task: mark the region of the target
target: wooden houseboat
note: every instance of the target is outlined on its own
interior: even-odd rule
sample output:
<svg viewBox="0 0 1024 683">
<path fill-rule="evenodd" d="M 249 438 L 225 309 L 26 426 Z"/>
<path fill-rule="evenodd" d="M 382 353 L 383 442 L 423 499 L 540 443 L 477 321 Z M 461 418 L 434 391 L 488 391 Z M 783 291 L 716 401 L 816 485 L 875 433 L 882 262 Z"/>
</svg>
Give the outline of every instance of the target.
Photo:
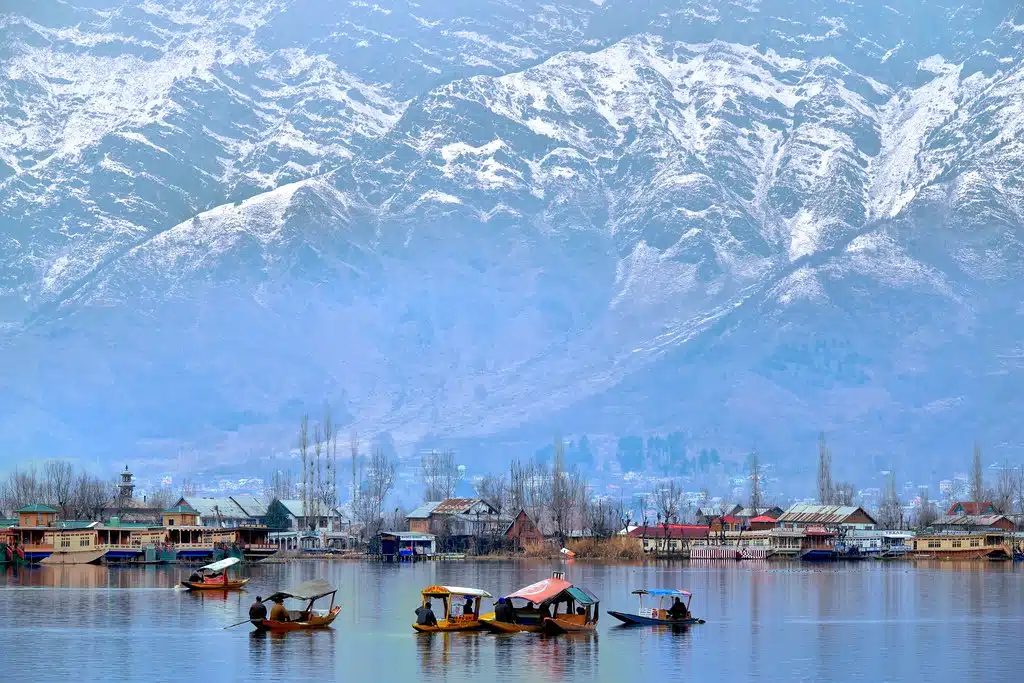
<svg viewBox="0 0 1024 683">
<path fill-rule="evenodd" d="M 1000 530 L 972 532 L 945 532 L 923 533 L 907 540 L 910 550 L 911 557 L 922 558 L 934 558 L 946 560 L 969 560 L 985 558 L 996 559 L 1009 559 L 1013 557 L 1012 547 L 1007 541 L 1006 534 Z"/>
<path fill-rule="evenodd" d="M 800 555 L 800 560 L 815 562 L 837 560 L 837 552 L 835 546 L 838 533 L 820 526 L 809 526 L 803 529 L 803 536 Z"/>
</svg>

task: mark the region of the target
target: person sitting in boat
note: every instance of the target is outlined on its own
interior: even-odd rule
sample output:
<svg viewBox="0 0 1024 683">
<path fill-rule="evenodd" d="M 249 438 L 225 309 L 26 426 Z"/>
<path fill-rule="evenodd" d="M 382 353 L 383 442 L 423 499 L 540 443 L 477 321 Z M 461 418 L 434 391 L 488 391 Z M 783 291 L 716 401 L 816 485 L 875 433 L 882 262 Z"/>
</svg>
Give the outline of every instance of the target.
<svg viewBox="0 0 1024 683">
<path fill-rule="evenodd" d="M 267 617 L 267 609 L 262 600 L 262 596 L 257 596 L 255 602 L 249 607 L 249 617 L 250 621 L 264 621 Z"/>
<path fill-rule="evenodd" d="M 678 597 L 676 597 L 671 607 L 668 611 L 668 616 L 672 619 L 678 620 L 685 619 L 688 617 L 687 609 Z"/>
<path fill-rule="evenodd" d="M 472 596 L 466 596 L 465 601 L 463 608 L 463 616 L 471 617 L 475 615 L 474 603 Z"/>
<path fill-rule="evenodd" d="M 414 611 L 417 618 L 417 625 L 424 626 L 437 626 L 437 621 L 433 611 L 429 600 Z"/>
<path fill-rule="evenodd" d="M 495 620 L 500 622 L 509 623 L 515 623 L 515 611 L 510 602 L 503 597 L 500 598 L 495 606 Z"/>
<path fill-rule="evenodd" d="M 280 597 L 276 597 L 273 599 L 274 605 L 270 612 L 270 620 L 278 622 L 288 622 L 291 620 L 287 609 L 283 603 L 283 599 Z"/>
<path fill-rule="evenodd" d="M 191 583 L 198 583 L 202 581 L 202 576 L 197 571 L 193 571 L 188 580 Z"/>
<path fill-rule="evenodd" d="M 547 603 L 542 603 L 538 611 L 538 618 L 542 623 L 545 618 L 551 618 L 551 614 L 550 605 Z"/>
</svg>

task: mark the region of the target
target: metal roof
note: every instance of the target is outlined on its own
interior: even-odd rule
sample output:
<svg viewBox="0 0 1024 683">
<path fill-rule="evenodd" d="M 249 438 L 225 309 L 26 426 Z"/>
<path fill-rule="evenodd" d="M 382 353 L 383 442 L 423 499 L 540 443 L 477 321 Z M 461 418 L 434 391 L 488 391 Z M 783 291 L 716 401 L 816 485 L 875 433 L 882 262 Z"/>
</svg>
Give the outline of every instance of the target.
<svg viewBox="0 0 1024 683">
<path fill-rule="evenodd" d="M 1004 515 L 998 514 L 992 514 L 988 515 L 944 515 L 937 518 L 932 524 L 932 526 L 965 526 L 986 527 L 991 526 L 1003 519 L 1008 519 Z"/>
<path fill-rule="evenodd" d="M 182 500 L 207 521 L 217 519 L 218 513 L 221 517 L 229 519 L 244 519 L 250 516 L 229 497 L 221 498 L 193 497 L 181 498 L 179 504 Z"/>
<path fill-rule="evenodd" d="M 267 505 L 260 499 L 251 495 L 237 495 L 230 498 L 251 517 L 264 517 L 267 512 Z"/>
<path fill-rule="evenodd" d="M 403 541 L 431 541 L 435 540 L 435 535 L 417 532 L 401 531 L 382 531 L 381 534 L 393 536 Z"/>
<path fill-rule="evenodd" d="M 43 504 L 33 504 L 22 507 L 16 511 L 19 513 L 58 513 L 57 509 Z"/>
<path fill-rule="evenodd" d="M 198 514 L 196 510 L 185 504 L 179 504 L 168 509 L 163 511 L 162 514 Z"/>
<path fill-rule="evenodd" d="M 55 522 L 55 526 L 57 529 L 68 530 L 83 530 L 93 528 L 99 523 L 95 521 L 85 521 L 63 520 Z"/>
<path fill-rule="evenodd" d="M 634 538 L 645 537 L 653 539 L 663 538 L 680 539 L 698 539 L 707 538 L 710 532 L 709 527 L 701 525 L 685 525 L 671 524 L 666 526 L 666 525 L 637 526 L 629 531 L 629 535 Z"/>
<path fill-rule="evenodd" d="M 439 503 L 433 510 L 433 514 L 464 514 L 469 512 L 476 504 L 481 503 L 492 509 L 490 505 L 479 499 L 465 498 L 449 498 Z"/>
<path fill-rule="evenodd" d="M 843 522 L 858 511 L 863 511 L 860 507 L 854 506 L 820 505 L 810 504 L 794 504 L 783 513 L 777 521 L 784 523 L 827 524 L 838 524 Z M 873 521 L 871 517 L 867 515 Z"/>
<path fill-rule="evenodd" d="M 441 501 L 425 502 L 405 516 L 408 519 L 428 519 L 436 507 L 437 508 L 441 503 Z"/>
</svg>

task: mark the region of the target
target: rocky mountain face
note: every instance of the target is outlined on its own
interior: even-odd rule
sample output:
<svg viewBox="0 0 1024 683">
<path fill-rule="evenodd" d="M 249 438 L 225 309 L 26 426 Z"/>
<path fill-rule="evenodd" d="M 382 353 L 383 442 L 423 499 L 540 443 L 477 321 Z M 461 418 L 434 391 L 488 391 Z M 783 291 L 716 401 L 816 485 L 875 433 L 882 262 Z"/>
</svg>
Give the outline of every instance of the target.
<svg viewBox="0 0 1024 683">
<path fill-rule="evenodd" d="M 299 414 L 327 400 L 360 433 L 390 431 L 401 444 L 427 438 L 470 439 L 486 448 L 559 430 L 598 437 L 683 428 L 693 441 L 742 452 L 754 443 L 785 472 L 806 470 L 818 429 L 828 430 L 853 475 L 879 462 L 925 476 L 953 465 L 977 438 L 1001 457 L 1014 457 L 1021 359 L 1024 186 L 1024 12 L 1011 2 L 904 2 L 885 7 L 847 2 L 588 0 L 554 2 L 346 3 L 294 1 L 40 3 L 0 19 L 0 326 L 0 438 L 7 452 L 107 457 L 129 450 L 155 459 L 185 444 L 228 460 L 241 451 L 286 444 Z"/>
</svg>

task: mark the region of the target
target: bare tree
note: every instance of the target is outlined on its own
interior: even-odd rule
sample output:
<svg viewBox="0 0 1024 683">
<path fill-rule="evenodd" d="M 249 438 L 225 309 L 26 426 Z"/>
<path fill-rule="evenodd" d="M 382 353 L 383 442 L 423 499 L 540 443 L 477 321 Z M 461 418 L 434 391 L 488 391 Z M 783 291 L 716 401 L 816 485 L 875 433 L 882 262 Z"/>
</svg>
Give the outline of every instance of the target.
<svg viewBox="0 0 1024 683">
<path fill-rule="evenodd" d="M 831 471 L 832 456 L 831 451 L 826 442 L 824 430 L 819 434 L 819 451 L 817 481 L 819 503 L 823 505 L 829 505 L 833 504 L 833 483 Z"/>
<path fill-rule="evenodd" d="M 378 536 L 384 521 L 382 513 L 385 499 L 389 496 L 394 487 L 396 472 L 396 465 L 385 454 L 381 448 L 376 448 L 369 464 L 366 477 L 356 502 L 354 512 L 358 520 L 362 523 L 367 539 L 372 539 Z"/>
<path fill-rule="evenodd" d="M 1013 470 L 1004 462 L 999 474 L 997 485 L 993 498 L 993 503 L 997 511 L 1001 514 L 1011 514 L 1013 510 L 1013 506 L 1015 494 L 1016 484 Z"/>
<path fill-rule="evenodd" d="M 313 428 L 313 446 L 314 456 L 310 460 L 310 476 L 309 507 L 307 513 L 307 518 L 310 522 L 310 529 L 314 530 L 319 527 L 322 477 L 322 464 L 323 440 L 320 423 L 314 423 Z"/>
<path fill-rule="evenodd" d="M 763 506 L 762 478 L 758 452 L 755 448 L 748 458 L 748 474 L 750 481 L 750 489 L 749 506 L 752 510 L 755 516 Z"/>
<path fill-rule="evenodd" d="M 929 494 L 927 489 L 921 489 L 921 491 L 916 512 L 916 527 L 923 528 L 930 526 L 938 517 L 938 513 L 933 502 L 930 501 Z"/>
<path fill-rule="evenodd" d="M 577 470 L 566 470 L 564 458 L 564 441 L 558 437 L 555 442 L 555 450 L 550 478 L 548 502 L 551 518 L 560 541 L 563 545 L 574 523 L 579 521 L 579 514 L 586 499 L 586 483 Z"/>
<path fill-rule="evenodd" d="M 669 548 L 669 526 L 678 521 L 682 490 L 674 479 L 662 482 L 657 491 L 657 518 L 663 529 L 662 550 L 666 552 Z"/>
<path fill-rule="evenodd" d="M 424 486 L 424 501 L 440 501 L 453 497 L 459 476 L 458 469 L 453 451 L 448 450 L 441 452 L 435 450 L 421 457 L 421 475 Z"/>
<path fill-rule="evenodd" d="M 617 531 L 620 521 L 616 509 L 601 497 L 586 503 L 586 510 L 587 523 L 593 537 L 601 539 L 608 539 Z"/>
<path fill-rule="evenodd" d="M 979 502 L 985 500 L 985 492 L 982 467 L 980 447 L 976 441 L 973 448 L 971 479 L 969 495 L 972 501 Z"/>
<path fill-rule="evenodd" d="M 304 414 L 301 418 L 298 439 L 298 448 L 300 457 L 301 473 L 301 497 L 303 513 L 308 521 L 310 513 L 309 496 L 310 489 L 309 474 L 309 459 L 308 455 L 309 441 L 309 434 L 308 415 Z"/>
<path fill-rule="evenodd" d="M 903 508 L 898 496 L 896 488 L 895 475 L 894 471 L 886 474 L 886 483 L 882 501 L 879 509 L 878 520 L 883 529 L 896 530 L 902 529 L 904 521 Z"/>
<path fill-rule="evenodd" d="M 544 515 L 546 510 L 550 487 L 550 481 L 548 477 L 546 468 L 533 461 L 524 466 L 520 461 L 515 461 L 510 465 L 509 494 L 509 506 L 515 513 L 523 509 L 541 530 L 545 529 Z"/>
<path fill-rule="evenodd" d="M 148 492 L 147 503 L 150 508 L 158 509 L 162 511 L 170 507 L 176 501 L 172 500 L 173 493 L 168 487 L 162 487 Z"/>
<path fill-rule="evenodd" d="M 499 517 L 505 510 L 505 506 L 509 496 L 509 488 L 508 483 L 504 475 L 486 475 L 478 480 L 475 487 L 478 497 L 496 510 Z M 510 510 L 511 515 L 517 514 L 519 510 Z"/>
<path fill-rule="evenodd" d="M 186 477 L 182 479 L 182 481 L 180 488 L 180 497 L 188 497 L 195 496 L 197 491 L 197 486 L 191 478 Z"/>
<path fill-rule="evenodd" d="M 1015 475 L 1014 479 L 1015 483 L 1015 493 L 1017 506 L 1016 510 L 1018 514 L 1024 514 L 1024 467 L 1018 467 L 1015 471 Z"/>
<path fill-rule="evenodd" d="M 831 505 L 852 506 L 857 494 L 856 486 L 852 483 L 848 482 L 838 482 L 833 485 L 832 498 Z"/>
<path fill-rule="evenodd" d="M 332 514 L 339 504 L 337 484 L 337 434 L 332 421 L 329 405 L 325 403 L 323 423 L 323 436 L 327 451 L 326 467 L 327 474 L 321 494 L 321 499 L 324 507 L 328 510 L 328 514 Z"/>
<path fill-rule="evenodd" d="M 357 474 L 357 464 L 359 455 L 358 434 L 353 430 L 350 434 L 350 443 L 351 473 L 352 477 L 351 482 L 352 490 L 350 494 L 350 498 L 353 503 L 358 496 L 359 490 L 359 480 Z"/>
<path fill-rule="evenodd" d="M 42 502 L 46 496 L 34 466 L 24 470 L 16 468 L 8 477 L 7 490 L 8 504 L 12 512 L 29 504 Z"/>
<path fill-rule="evenodd" d="M 80 519 L 91 520 L 99 520 L 104 510 L 112 500 L 112 491 L 103 480 L 92 476 L 85 472 L 81 472 L 77 478 L 74 485 L 73 503 L 74 507 L 74 516 Z"/>
<path fill-rule="evenodd" d="M 50 460 L 43 465 L 43 476 L 42 487 L 45 492 L 44 497 L 47 502 L 58 507 L 62 518 L 68 519 L 69 506 L 72 486 L 74 478 L 74 471 L 72 465 L 66 461 L 56 460 Z"/>
</svg>

